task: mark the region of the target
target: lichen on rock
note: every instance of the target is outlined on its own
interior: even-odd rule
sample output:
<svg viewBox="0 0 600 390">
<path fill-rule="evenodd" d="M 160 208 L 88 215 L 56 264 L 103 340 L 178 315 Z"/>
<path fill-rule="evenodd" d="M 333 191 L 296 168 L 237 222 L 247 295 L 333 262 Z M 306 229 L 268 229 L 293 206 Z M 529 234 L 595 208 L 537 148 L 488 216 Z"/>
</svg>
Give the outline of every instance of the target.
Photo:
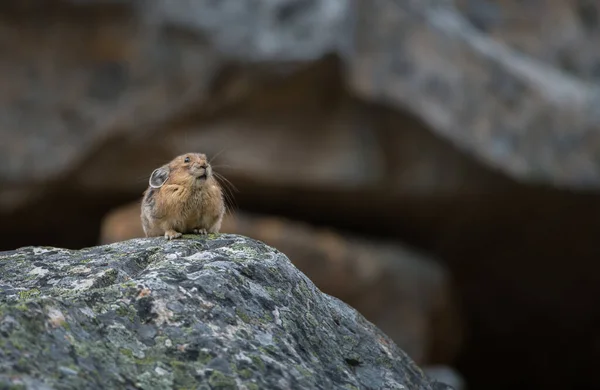
<svg viewBox="0 0 600 390">
<path fill-rule="evenodd" d="M 137 239 L 79 250 L 31 247 L 0 253 L 0 388 L 20 385 L 25 388 L 57 388 L 226 389 L 392 389 L 429 390 L 450 388 L 430 380 L 390 339 L 355 310 L 339 300 L 323 293 L 280 252 L 260 242 L 242 236 L 221 234 L 207 237 L 185 236 L 181 240 L 167 241 L 161 238 Z"/>
</svg>

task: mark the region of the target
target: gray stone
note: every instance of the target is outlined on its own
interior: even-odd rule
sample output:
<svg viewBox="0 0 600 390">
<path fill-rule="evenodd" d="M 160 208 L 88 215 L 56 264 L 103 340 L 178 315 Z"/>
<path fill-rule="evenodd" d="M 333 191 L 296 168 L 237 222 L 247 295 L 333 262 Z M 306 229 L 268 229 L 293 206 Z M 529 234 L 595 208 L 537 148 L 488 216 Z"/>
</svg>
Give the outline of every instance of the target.
<svg viewBox="0 0 600 390">
<path fill-rule="evenodd" d="M 169 242 L 161 238 L 132 240 L 75 251 L 57 248 L 31 247 L 0 253 L 0 382 L 0 386 L 21 384 L 28 388 L 49 388 L 78 389 L 94 387 L 160 389 L 173 388 L 266 389 L 403 389 L 418 390 L 451 389 L 445 385 L 430 380 L 418 366 L 384 334 L 352 308 L 339 300 L 323 293 L 280 252 L 262 243 L 242 236 L 222 234 L 206 238 L 192 235 Z"/>
<path fill-rule="evenodd" d="M 451 1 L 357 0 L 356 48 L 347 58 L 349 83 L 363 98 L 388 104 L 418 116 L 436 133 L 486 165 L 500 170 L 508 175 L 528 183 L 548 183 L 575 188 L 598 188 L 600 181 L 600 115 L 597 108 L 600 104 L 600 89 L 597 82 L 592 82 L 562 71 L 549 62 L 544 62 L 506 45 L 474 27 L 458 10 Z"/>
</svg>

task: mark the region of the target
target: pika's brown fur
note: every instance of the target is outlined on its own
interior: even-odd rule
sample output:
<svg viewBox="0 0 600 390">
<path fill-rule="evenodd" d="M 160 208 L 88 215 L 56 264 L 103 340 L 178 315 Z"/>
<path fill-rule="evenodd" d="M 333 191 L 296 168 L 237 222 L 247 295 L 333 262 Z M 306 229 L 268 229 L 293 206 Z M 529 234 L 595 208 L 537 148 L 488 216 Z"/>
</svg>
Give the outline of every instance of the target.
<svg viewBox="0 0 600 390">
<path fill-rule="evenodd" d="M 142 226 L 146 237 L 159 236 L 163 235 L 169 240 L 181 237 L 182 234 L 194 233 L 199 234 L 218 233 L 226 210 L 222 190 L 213 173 L 212 168 L 205 154 L 199 153 L 186 153 L 175 158 L 169 163 L 153 171 L 149 180 L 149 188 L 144 192 L 141 209 L 141 216 Z"/>
</svg>

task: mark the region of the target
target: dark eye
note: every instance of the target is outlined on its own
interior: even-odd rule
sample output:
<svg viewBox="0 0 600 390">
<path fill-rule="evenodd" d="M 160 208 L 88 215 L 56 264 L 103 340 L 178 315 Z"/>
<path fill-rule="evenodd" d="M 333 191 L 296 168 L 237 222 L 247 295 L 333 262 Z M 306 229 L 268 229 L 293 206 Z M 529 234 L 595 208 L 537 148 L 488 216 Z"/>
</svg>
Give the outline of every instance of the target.
<svg viewBox="0 0 600 390">
<path fill-rule="evenodd" d="M 188 157 L 187 156 L 184 160 L 185 163 L 189 163 L 190 162 L 190 158 Z"/>
</svg>

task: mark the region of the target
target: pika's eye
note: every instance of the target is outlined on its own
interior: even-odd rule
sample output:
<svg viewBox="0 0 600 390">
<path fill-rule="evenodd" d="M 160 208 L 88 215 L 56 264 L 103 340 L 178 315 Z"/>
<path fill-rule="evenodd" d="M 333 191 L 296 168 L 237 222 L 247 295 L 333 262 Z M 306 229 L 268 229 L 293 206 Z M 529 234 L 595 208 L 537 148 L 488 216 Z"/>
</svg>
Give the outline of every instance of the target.
<svg viewBox="0 0 600 390">
<path fill-rule="evenodd" d="M 187 156 L 184 160 L 185 163 L 189 163 L 190 162 L 190 158 L 188 157 Z"/>
</svg>

